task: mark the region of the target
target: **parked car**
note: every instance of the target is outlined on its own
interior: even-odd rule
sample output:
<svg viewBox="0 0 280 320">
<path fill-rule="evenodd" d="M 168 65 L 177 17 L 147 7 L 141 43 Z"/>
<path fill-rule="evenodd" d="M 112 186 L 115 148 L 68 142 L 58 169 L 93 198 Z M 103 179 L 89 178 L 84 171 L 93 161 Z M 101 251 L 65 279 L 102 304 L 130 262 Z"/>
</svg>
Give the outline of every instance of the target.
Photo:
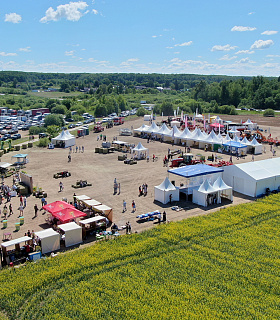
<svg viewBox="0 0 280 320">
<path fill-rule="evenodd" d="M 49 136 L 45 133 L 39 133 L 39 139 Z"/>
<path fill-rule="evenodd" d="M 77 122 L 76 125 L 76 127 L 81 126 L 84 124 L 81 122 Z"/>
<path fill-rule="evenodd" d="M 74 124 L 70 124 L 68 127 L 69 129 L 74 128 L 77 126 Z"/>
<path fill-rule="evenodd" d="M 21 134 L 17 133 L 18 134 L 15 134 L 12 136 L 11 137 L 12 140 L 20 139 L 21 138 Z"/>
<path fill-rule="evenodd" d="M 2 140 L 4 140 L 11 139 L 11 135 L 9 134 L 5 134 L 2 138 Z"/>
</svg>

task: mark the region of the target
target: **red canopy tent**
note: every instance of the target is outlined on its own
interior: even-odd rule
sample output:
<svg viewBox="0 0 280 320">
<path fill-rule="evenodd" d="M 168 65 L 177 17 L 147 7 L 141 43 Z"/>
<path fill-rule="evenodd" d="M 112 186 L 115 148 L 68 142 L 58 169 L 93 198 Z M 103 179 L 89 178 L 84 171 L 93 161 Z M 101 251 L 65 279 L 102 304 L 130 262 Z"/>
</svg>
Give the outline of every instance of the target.
<svg viewBox="0 0 280 320">
<path fill-rule="evenodd" d="M 88 215 L 87 214 L 83 212 L 76 209 L 77 208 L 71 207 L 73 208 L 66 208 L 59 211 L 55 212 L 52 213 L 53 217 L 57 218 L 62 223 L 66 223 L 72 221 L 76 218 L 84 217 Z"/>
<path fill-rule="evenodd" d="M 209 125 L 211 126 L 210 127 L 214 128 L 218 128 L 221 127 L 219 128 L 224 128 L 224 125 L 217 123 L 213 123 Z"/>
<path fill-rule="evenodd" d="M 76 208 L 64 201 L 56 201 L 49 204 L 43 206 L 43 209 L 47 211 L 52 214 L 55 212 L 61 211 L 62 210 L 66 208 Z"/>
</svg>

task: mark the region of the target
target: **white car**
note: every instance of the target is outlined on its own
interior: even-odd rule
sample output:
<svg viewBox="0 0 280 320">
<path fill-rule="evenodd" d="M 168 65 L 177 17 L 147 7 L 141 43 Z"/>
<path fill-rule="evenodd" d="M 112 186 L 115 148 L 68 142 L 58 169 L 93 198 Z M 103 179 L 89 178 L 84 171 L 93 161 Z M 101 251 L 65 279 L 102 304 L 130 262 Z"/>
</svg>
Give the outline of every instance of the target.
<svg viewBox="0 0 280 320">
<path fill-rule="evenodd" d="M 76 127 L 81 126 L 84 124 L 81 122 L 77 122 L 76 125 Z"/>
</svg>

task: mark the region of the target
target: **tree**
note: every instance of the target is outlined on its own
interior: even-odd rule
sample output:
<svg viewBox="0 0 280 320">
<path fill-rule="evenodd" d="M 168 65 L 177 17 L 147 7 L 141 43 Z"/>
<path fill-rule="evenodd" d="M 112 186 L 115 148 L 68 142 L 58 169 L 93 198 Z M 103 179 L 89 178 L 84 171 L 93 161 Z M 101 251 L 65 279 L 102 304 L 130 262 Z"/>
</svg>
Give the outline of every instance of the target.
<svg viewBox="0 0 280 320">
<path fill-rule="evenodd" d="M 144 107 L 141 107 L 137 110 L 136 115 L 140 117 L 146 115 L 147 113 L 147 112 Z"/>
<path fill-rule="evenodd" d="M 98 104 L 95 109 L 95 117 L 102 117 L 107 115 L 107 109 L 105 105 Z"/>
<path fill-rule="evenodd" d="M 47 127 L 47 133 L 48 133 L 50 138 L 54 138 L 59 132 L 60 131 L 60 127 L 56 125 L 51 125 Z"/>
<path fill-rule="evenodd" d="M 264 111 L 263 116 L 266 117 L 275 117 L 275 111 L 272 109 L 268 109 Z"/>
<path fill-rule="evenodd" d="M 51 114 L 45 117 L 45 119 L 44 124 L 45 122 L 45 127 L 46 127 L 54 125 L 59 127 L 63 127 L 64 125 L 64 121 L 62 115 L 55 114 Z"/>
<path fill-rule="evenodd" d="M 57 114 L 64 114 L 68 111 L 66 107 L 63 105 L 59 105 L 54 107 L 51 109 L 51 111 L 52 113 Z"/>
<path fill-rule="evenodd" d="M 161 110 L 164 116 L 169 116 L 174 114 L 173 105 L 170 101 L 166 100 L 162 103 L 161 108 Z"/>
</svg>

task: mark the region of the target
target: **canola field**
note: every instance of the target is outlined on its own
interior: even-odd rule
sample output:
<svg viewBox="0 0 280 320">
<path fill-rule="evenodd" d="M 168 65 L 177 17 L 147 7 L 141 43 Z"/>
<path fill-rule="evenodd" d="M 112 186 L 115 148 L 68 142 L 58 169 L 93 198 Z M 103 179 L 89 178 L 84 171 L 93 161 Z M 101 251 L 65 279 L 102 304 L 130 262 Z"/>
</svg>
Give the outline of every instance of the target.
<svg viewBox="0 0 280 320">
<path fill-rule="evenodd" d="M 9 319 L 40 319 L 44 320 L 53 319 L 61 320 L 72 319 L 212 319 L 280 319 L 280 195 L 273 195 L 256 202 L 220 210 L 216 213 L 156 227 L 152 230 L 138 234 L 123 236 L 115 240 L 104 241 L 80 250 L 76 250 L 13 270 L 4 270 L 0 272 L 0 307 Z"/>
</svg>

